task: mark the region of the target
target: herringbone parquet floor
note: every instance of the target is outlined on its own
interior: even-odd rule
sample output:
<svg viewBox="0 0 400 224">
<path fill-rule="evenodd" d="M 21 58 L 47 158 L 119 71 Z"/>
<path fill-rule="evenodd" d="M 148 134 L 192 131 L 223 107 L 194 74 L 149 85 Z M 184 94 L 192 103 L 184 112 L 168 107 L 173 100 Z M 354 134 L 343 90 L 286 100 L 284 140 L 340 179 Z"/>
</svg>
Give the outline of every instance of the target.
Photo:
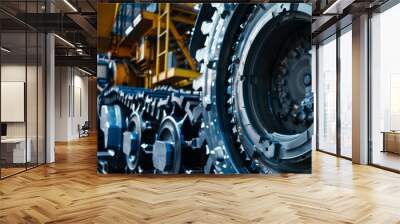
<svg viewBox="0 0 400 224">
<path fill-rule="evenodd" d="M 368 166 L 351 165 L 351 162 L 318 152 L 313 155 L 313 175 L 252 176 L 172 177 L 139 177 L 119 175 L 109 176 L 96 175 L 96 140 L 92 137 L 67 144 L 57 144 L 57 163 L 40 167 L 7 179 L 0 181 L 0 223 L 173 223 L 375 223 L 400 223 L 400 175 Z"/>
</svg>

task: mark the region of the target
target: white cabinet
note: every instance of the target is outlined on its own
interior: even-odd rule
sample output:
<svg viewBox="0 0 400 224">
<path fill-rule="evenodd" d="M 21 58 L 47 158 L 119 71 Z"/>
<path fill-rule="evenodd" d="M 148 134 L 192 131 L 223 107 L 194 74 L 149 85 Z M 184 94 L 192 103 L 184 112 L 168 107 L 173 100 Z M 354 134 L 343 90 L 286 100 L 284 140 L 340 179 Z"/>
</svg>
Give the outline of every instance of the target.
<svg viewBox="0 0 400 224">
<path fill-rule="evenodd" d="M 20 163 L 31 162 L 32 152 L 31 154 L 32 142 L 30 138 L 28 138 L 25 143 L 25 138 L 8 138 L 6 139 L 2 139 L 1 142 L 2 145 L 7 145 L 7 147 L 11 147 L 12 149 L 12 162 L 16 164 Z M 25 144 L 27 143 L 26 152 L 25 149 Z"/>
</svg>

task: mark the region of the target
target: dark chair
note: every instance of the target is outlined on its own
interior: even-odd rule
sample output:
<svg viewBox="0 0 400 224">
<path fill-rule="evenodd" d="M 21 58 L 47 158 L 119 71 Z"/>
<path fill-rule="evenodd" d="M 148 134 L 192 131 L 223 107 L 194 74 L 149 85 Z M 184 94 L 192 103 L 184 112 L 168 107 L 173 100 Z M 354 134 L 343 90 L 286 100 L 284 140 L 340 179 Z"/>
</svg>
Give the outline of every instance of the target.
<svg viewBox="0 0 400 224">
<path fill-rule="evenodd" d="M 85 121 L 85 122 L 81 127 L 78 123 L 78 128 L 79 138 L 84 137 L 85 137 L 89 136 L 89 132 L 90 126 L 89 121 Z"/>
</svg>

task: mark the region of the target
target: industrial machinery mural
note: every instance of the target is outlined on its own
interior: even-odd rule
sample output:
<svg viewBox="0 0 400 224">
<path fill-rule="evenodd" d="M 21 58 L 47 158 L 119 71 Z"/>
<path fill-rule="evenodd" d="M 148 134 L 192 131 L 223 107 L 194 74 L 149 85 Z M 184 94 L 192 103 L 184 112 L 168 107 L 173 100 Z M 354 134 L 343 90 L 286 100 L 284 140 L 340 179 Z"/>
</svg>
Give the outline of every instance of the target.
<svg viewBox="0 0 400 224">
<path fill-rule="evenodd" d="M 311 139 L 313 131 L 313 95 L 311 85 L 311 5 L 302 3 L 226 4 L 181 4 L 164 3 L 160 4 L 120 4 L 115 6 L 115 21 L 109 38 L 110 46 L 104 47 L 108 54 L 98 54 L 98 115 L 99 119 L 98 148 L 98 173 L 157 174 L 228 174 L 251 173 L 273 174 L 280 173 L 311 173 Z"/>
</svg>

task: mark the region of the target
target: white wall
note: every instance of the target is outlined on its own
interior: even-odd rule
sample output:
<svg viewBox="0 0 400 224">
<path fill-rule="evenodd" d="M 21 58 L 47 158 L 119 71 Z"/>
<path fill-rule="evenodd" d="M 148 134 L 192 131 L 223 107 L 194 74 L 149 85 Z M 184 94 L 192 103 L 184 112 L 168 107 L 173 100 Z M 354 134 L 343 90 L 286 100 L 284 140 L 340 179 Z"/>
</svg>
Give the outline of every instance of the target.
<svg viewBox="0 0 400 224">
<path fill-rule="evenodd" d="M 2 81 L 18 81 L 25 82 L 25 77 L 26 73 L 25 68 L 26 70 L 25 64 L 21 65 L 17 64 L 7 64 L 1 66 L 1 75 Z M 28 70 L 33 68 L 28 66 Z"/>
<path fill-rule="evenodd" d="M 56 67 L 55 70 L 56 75 L 55 78 L 55 136 L 55 141 L 64 141 L 68 140 L 68 115 L 69 117 L 68 110 L 68 106 L 69 95 L 68 97 L 69 89 L 68 91 L 70 80 L 68 74 L 68 67 Z"/>
<path fill-rule="evenodd" d="M 72 67 L 56 67 L 56 80 L 55 87 L 56 85 L 55 98 L 55 123 L 56 127 L 55 138 L 56 141 L 70 141 L 78 138 L 78 124 L 83 125 L 88 119 L 88 78 L 84 76 L 84 74 L 77 69 Z"/>
</svg>

